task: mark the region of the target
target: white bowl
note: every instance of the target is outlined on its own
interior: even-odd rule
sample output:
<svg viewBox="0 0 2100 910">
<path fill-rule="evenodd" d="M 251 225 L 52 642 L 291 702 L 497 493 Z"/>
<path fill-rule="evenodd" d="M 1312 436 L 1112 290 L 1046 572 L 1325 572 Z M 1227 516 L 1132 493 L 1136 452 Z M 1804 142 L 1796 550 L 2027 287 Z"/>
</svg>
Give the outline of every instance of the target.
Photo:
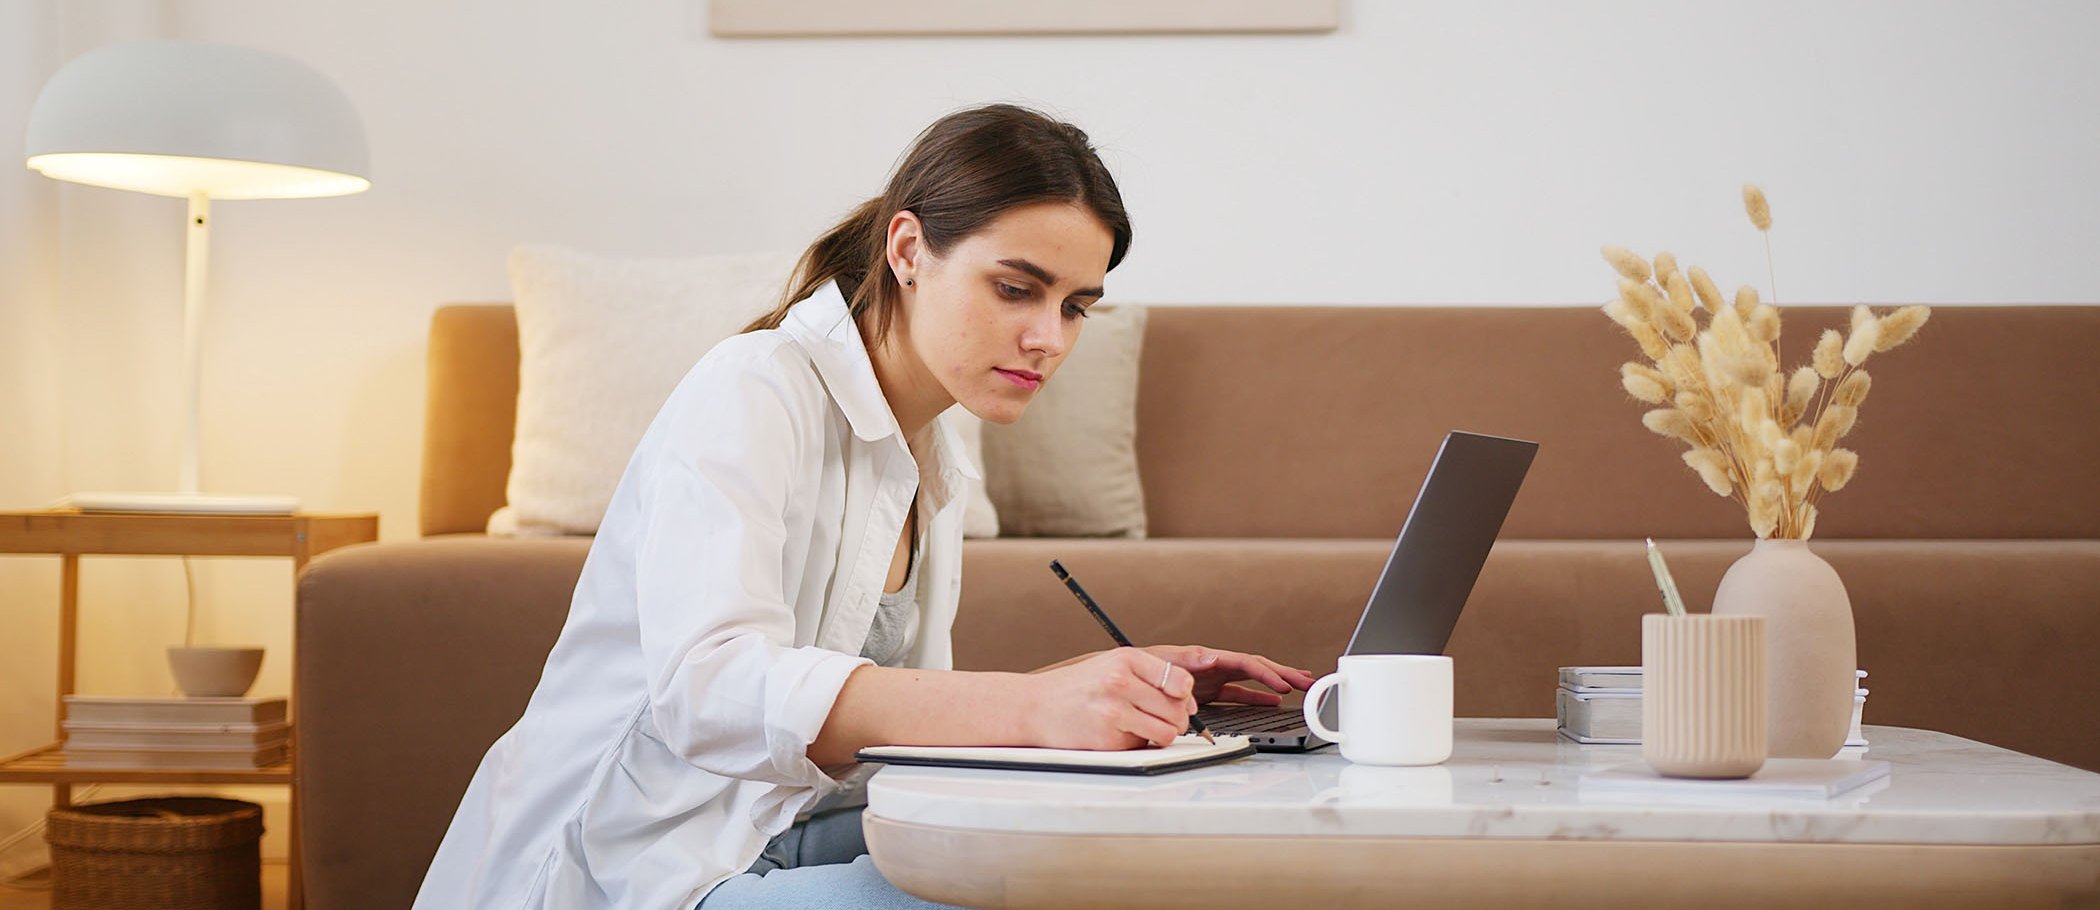
<svg viewBox="0 0 2100 910">
<path fill-rule="evenodd" d="M 186 647 L 172 646 L 167 649 L 168 660 L 175 680 L 184 693 L 193 697 L 236 697 L 244 695 L 253 684 L 259 672 L 264 652 L 262 647 Z"/>
</svg>

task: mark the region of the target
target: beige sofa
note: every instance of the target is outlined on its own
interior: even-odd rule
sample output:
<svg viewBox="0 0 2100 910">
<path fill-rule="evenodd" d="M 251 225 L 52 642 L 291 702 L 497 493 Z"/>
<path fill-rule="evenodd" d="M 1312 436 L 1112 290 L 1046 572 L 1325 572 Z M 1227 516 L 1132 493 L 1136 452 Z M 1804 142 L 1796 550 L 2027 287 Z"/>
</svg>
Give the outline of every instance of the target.
<svg viewBox="0 0 2100 910">
<path fill-rule="evenodd" d="M 1141 367 L 1139 451 L 1151 536 L 1143 540 L 1001 539 L 969 542 L 956 648 L 960 668 L 1026 669 L 1104 645 L 1104 637 L 1045 568 L 1053 556 L 1075 569 L 1134 639 L 1248 649 L 1316 670 L 1333 666 L 1441 436 L 1453 427 L 1538 440 L 1543 446 L 1447 651 L 1456 658 L 1458 712 L 1478 716 L 1550 716 L 1558 665 L 1638 663 L 1638 616 L 1659 607 L 1640 538 L 1662 541 L 1687 600 L 1700 610 L 1751 537 L 1738 507 L 1709 493 L 1677 459 L 1678 447 L 1640 428 L 1640 407 L 1618 390 L 1616 369 L 1635 347 L 1590 308 L 1158 307 L 1150 314 Z M 1814 548 L 1841 572 L 1854 602 L 1861 665 L 1871 671 L 1868 722 L 1934 728 L 2100 770 L 2100 491 L 2091 465 L 2100 448 L 2100 307 L 1940 307 L 1917 341 L 1873 364 L 1874 390 L 1852 438 L 1864 461 L 1854 484 L 1827 499 Z M 339 549 L 312 564 L 299 584 L 295 686 L 300 726 L 299 779 L 309 900 L 317 910 L 405 906 L 482 752 L 520 713 L 561 624 L 589 539 L 491 540 L 479 531 L 503 500 L 518 366 L 515 322 L 507 305 L 445 307 L 432 324 L 420 540 Z M 1787 334 L 1794 344 L 1844 320 L 1843 309 L 1789 308 Z"/>
</svg>

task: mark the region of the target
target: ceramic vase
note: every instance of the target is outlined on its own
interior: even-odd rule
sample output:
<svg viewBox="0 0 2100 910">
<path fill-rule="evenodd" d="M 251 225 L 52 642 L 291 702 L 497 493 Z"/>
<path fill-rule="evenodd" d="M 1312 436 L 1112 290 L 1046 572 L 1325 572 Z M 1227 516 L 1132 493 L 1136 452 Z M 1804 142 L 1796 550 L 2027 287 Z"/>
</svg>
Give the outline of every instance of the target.
<svg viewBox="0 0 2100 910">
<path fill-rule="evenodd" d="M 1714 596 L 1713 615 L 1752 615 L 1766 618 L 1767 746 L 1771 757 L 1829 759 L 1838 753 L 1849 731 L 1858 666 L 1850 601 L 1835 569 L 1808 549 L 1806 541 L 1793 539 L 1759 539 L 1748 554 L 1729 567 Z"/>
<path fill-rule="evenodd" d="M 1764 765 L 1767 753 L 1767 701 L 1763 616 L 1693 614 L 1681 616 L 1649 613 L 1642 621 L 1642 759 L 1664 776 L 1719 779 L 1748 777 Z"/>
</svg>

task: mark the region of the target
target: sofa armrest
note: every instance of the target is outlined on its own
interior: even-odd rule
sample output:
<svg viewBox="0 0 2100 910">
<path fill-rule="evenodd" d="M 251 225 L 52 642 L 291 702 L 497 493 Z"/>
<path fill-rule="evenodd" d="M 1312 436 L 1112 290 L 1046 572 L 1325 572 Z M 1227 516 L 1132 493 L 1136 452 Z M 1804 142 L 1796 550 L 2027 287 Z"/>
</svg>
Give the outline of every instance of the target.
<svg viewBox="0 0 2100 910">
<path fill-rule="evenodd" d="M 298 742 L 296 772 L 308 906 L 318 909 L 407 906 L 485 750 L 521 715 L 565 618 L 591 539 L 494 539 L 475 535 L 353 546 L 330 552 L 311 563 L 298 582 L 294 685 Z"/>
</svg>

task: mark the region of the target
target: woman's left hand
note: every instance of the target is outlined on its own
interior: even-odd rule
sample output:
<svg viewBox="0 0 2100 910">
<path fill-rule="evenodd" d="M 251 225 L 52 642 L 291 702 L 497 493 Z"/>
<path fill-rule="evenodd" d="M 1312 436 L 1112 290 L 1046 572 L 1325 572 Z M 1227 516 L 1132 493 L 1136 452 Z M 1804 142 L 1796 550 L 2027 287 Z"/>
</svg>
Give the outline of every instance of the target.
<svg viewBox="0 0 2100 910">
<path fill-rule="evenodd" d="M 1153 645 L 1141 649 L 1190 672 L 1194 679 L 1193 698 L 1198 705 L 1216 702 L 1274 706 L 1282 702 L 1282 694 L 1309 688 L 1316 680 L 1316 676 L 1306 670 L 1285 666 L 1262 656 L 1198 646 L 1178 645 Z M 1242 681 L 1254 681 L 1262 684 L 1267 690 L 1236 684 Z"/>
</svg>

